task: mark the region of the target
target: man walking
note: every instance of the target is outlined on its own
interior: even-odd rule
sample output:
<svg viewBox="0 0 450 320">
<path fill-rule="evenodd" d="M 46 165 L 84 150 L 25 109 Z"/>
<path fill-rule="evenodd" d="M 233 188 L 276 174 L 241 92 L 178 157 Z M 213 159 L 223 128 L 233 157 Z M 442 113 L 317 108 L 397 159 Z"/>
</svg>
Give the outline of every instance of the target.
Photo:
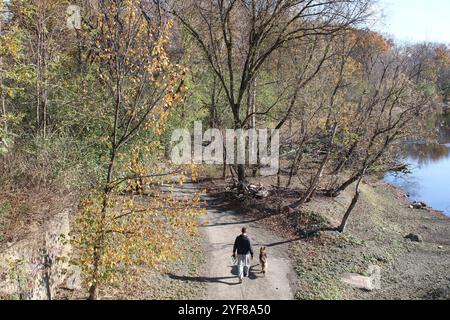
<svg viewBox="0 0 450 320">
<path fill-rule="evenodd" d="M 248 277 L 250 268 L 250 258 L 253 259 L 253 254 L 254 256 L 253 249 L 252 241 L 247 234 L 247 230 L 244 226 L 242 229 L 242 234 L 237 237 L 234 244 L 233 251 L 233 256 L 237 261 L 238 269 L 239 283 L 241 283 L 244 276 Z M 237 252 L 237 258 L 235 257 Z"/>
</svg>

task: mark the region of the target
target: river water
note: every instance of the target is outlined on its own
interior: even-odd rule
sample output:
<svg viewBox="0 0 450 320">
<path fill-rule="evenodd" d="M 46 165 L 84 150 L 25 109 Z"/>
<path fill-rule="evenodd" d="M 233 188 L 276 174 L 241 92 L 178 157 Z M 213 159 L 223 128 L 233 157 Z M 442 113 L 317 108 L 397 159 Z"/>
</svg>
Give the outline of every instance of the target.
<svg viewBox="0 0 450 320">
<path fill-rule="evenodd" d="M 405 144 L 402 156 L 406 163 L 410 165 L 411 173 L 407 174 L 390 173 L 386 175 L 385 180 L 389 183 L 400 188 L 407 193 L 412 201 L 420 201 L 424 202 L 431 207 L 450 216 L 450 115 L 441 125 L 439 137 L 439 143 L 434 144 L 416 143 L 411 143 Z"/>
</svg>

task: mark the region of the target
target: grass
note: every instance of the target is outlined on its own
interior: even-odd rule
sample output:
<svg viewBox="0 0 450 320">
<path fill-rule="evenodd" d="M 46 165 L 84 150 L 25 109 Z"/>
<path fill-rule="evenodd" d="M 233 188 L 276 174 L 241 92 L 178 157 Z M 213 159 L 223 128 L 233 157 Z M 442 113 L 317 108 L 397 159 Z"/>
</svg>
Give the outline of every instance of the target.
<svg viewBox="0 0 450 320">
<path fill-rule="evenodd" d="M 301 232 L 301 233 L 308 234 L 321 230 L 329 226 L 328 221 L 324 216 L 319 213 L 313 211 L 307 210 L 303 210 L 297 212 L 289 217 L 290 223 L 294 229 Z"/>
<path fill-rule="evenodd" d="M 184 252 L 182 259 L 172 262 L 171 265 L 163 270 L 152 270 L 145 268 L 136 268 L 128 271 L 133 274 L 133 278 L 126 280 L 124 275 L 118 274 L 120 280 L 113 284 L 105 285 L 101 291 L 101 299 L 113 299 L 164 300 L 186 300 L 197 299 L 204 295 L 205 283 L 201 281 L 172 279 L 169 274 L 194 278 L 198 277 L 204 265 L 205 259 L 200 236 L 194 235 L 188 239 L 185 239 L 189 245 Z"/>
<path fill-rule="evenodd" d="M 303 244 L 292 247 L 296 261 L 296 270 L 298 277 L 298 285 L 299 289 L 296 294 L 295 298 L 299 300 L 339 300 L 343 298 L 343 290 L 342 285 L 337 278 L 333 276 L 333 274 L 329 272 L 332 261 L 327 255 L 325 251 L 316 251 L 315 245 Z"/>
<path fill-rule="evenodd" d="M 296 294 L 296 299 L 305 300 L 339 300 L 344 299 L 350 296 L 353 289 L 340 281 L 342 274 L 347 273 L 354 273 L 368 276 L 369 266 L 374 265 L 382 267 L 386 267 L 390 265 L 394 262 L 395 256 L 390 247 L 373 245 L 366 242 L 350 232 L 343 234 L 335 232 L 321 232 L 315 237 L 302 242 L 293 244 L 291 248 L 295 260 L 296 270 L 298 277 L 298 286 L 299 290 Z M 325 219 L 322 216 L 310 213 L 306 215 L 311 218 L 311 223 L 320 225 L 325 223 Z"/>
<path fill-rule="evenodd" d="M 341 276 L 345 273 L 352 273 L 369 276 L 369 267 L 373 265 L 381 267 L 384 272 L 389 272 L 395 264 L 400 254 L 404 252 L 404 244 L 398 237 L 402 227 L 386 218 L 393 212 L 398 209 L 398 202 L 390 203 L 374 190 L 364 186 L 360 204 L 354 214 L 351 227 L 343 234 L 328 231 L 318 233 L 315 238 L 308 239 L 297 244 L 293 244 L 291 249 L 294 253 L 296 269 L 298 276 L 298 284 L 299 290 L 296 295 L 296 299 L 317 300 L 335 300 L 359 297 L 359 291 L 340 281 Z M 312 212 L 302 213 L 305 220 L 316 226 L 322 226 L 327 223 L 325 216 Z"/>
</svg>

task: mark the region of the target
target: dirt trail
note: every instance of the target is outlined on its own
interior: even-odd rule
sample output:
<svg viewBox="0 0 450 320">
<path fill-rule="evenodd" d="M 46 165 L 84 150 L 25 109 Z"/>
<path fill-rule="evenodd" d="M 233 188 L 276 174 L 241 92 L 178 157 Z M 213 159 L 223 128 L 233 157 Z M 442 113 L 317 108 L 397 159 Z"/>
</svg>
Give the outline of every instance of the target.
<svg viewBox="0 0 450 320">
<path fill-rule="evenodd" d="M 290 262 L 288 252 L 289 241 L 274 235 L 255 221 L 247 221 L 245 215 L 240 215 L 235 212 L 219 208 L 217 200 L 206 195 L 202 195 L 207 204 L 207 215 L 201 218 L 202 225 L 201 230 L 204 241 L 206 260 L 201 279 L 207 286 L 206 294 L 203 298 L 209 300 L 288 300 L 294 298 L 295 291 L 293 287 L 295 280 L 295 274 Z M 255 254 L 250 272 L 249 277 L 244 279 L 243 284 L 238 284 L 237 267 L 232 265 L 231 258 L 234 241 L 243 226 L 248 227 L 248 232 L 253 241 Z M 259 263 L 259 250 L 260 246 L 267 246 L 268 258 L 268 270 L 264 278 Z M 187 184 L 176 192 L 187 195 L 198 190 L 198 186 L 191 184 Z"/>
</svg>

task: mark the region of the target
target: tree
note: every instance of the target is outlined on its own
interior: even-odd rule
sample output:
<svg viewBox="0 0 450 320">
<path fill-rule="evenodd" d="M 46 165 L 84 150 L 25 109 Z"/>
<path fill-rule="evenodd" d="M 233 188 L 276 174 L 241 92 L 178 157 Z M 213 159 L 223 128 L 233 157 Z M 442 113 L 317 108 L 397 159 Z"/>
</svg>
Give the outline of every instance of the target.
<svg viewBox="0 0 450 320">
<path fill-rule="evenodd" d="M 63 50 L 66 24 L 65 10 L 69 3 L 67 0 L 34 0 L 30 1 L 18 0 L 12 0 L 9 6 L 11 13 L 12 24 L 16 26 L 27 40 L 25 44 L 27 49 L 24 66 L 29 72 L 33 79 L 26 84 L 35 87 L 29 90 L 30 94 L 34 92 L 30 100 L 26 102 L 28 108 L 30 104 L 35 106 L 35 127 L 45 138 L 49 132 L 51 105 L 58 82 L 54 77 L 56 74 L 55 70 L 62 63 L 61 54 Z M 30 101 L 33 99 L 34 103 Z"/>
<path fill-rule="evenodd" d="M 386 165 L 392 145 L 403 140 L 421 133 L 421 125 L 424 119 L 433 108 L 433 93 L 423 89 L 422 85 L 416 83 L 411 75 L 415 74 L 409 69 L 406 57 L 396 50 L 374 50 L 368 59 L 365 59 L 366 67 L 356 74 L 362 78 L 355 78 L 355 87 L 347 94 L 350 98 L 349 108 L 346 112 L 351 120 L 346 126 L 341 126 L 344 130 L 339 134 L 342 148 L 341 154 L 345 154 L 345 166 L 340 162 L 333 174 L 337 174 L 340 181 L 341 170 L 345 167 L 346 171 L 343 175 L 348 177 L 335 187 L 330 189 L 327 193 L 335 197 L 357 181 L 355 194 L 349 207 L 344 215 L 338 231 L 344 232 L 349 216 L 357 204 L 360 194 L 359 187 L 365 175 L 379 172 L 383 173 L 390 168 Z"/>
<path fill-rule="evenodd" d="M 345 232 L 345 231 L 347 224 L 348 219 L 350 216 L 355 207 L 358 202 L 360 195 L 360 185 L 364 176 L 365 172 L 363 172 L 358 181 L 355 188 L 355 193 L 350 204 L 341 221 L 341 225 L 336 229 L 341 233 Z"/>
<path fill-rule="evenodd" d="M 14 134 L 9 126 L 20 124 L 24 114 L 12 108 L 12 100 L 19 90 L 15 80 L 23 76 L 18 66 L 24 50 L 22 42 L 20 38 L 20 33 L 15 26 L 10 24 L 10 17 L 11 13 L 8 6 L 2 1 L 0 1 L 0 101 L 0 121 L 1 125 L 0 130 L 0 155 L 4 154 L 11 148 Z"/>
<path fill-rule="evenodd" d="M 355 70 L 354 63 L 351 56 L 357 42 L 351 37 L 351 33 L 347 33 L 330 41 L 333 53 L 327 62 L 328 71 L 321 74 L 319 82 L 312 83 L 311 94 L 307 97 L 303 97 L 304 103 L 308 106 L 308 110 L 304 107 L 301 113 L 302 120 L 301 125 L 301 129 L 298 133 L 296 150 L 296 155 L 292 164 L 290 174 L 297 170 L 299 163 L 300 152 L 307 144 L 310 150 L 310 156 L 317 164 L 316 169 L 312 171 L 306 190 L 299 200 L 289 206 L 291 208 L 297 208 L 310 200 L 318 187 L 330 161 L 332 161 L 335 152 L 337 136 L 341 131 L 343 126 L 343 116 L 347 105 L 345 97 L 346 91 L 349 84 L 349 79 Z M 307 176 L 306 172 L 300 171 L 297 175 Z M 330 49 L 327 45 L 325 57 Z M 323 83 L 327 83 L 327 88 L 323 88 Z M 321 60 L 321 65 L 326 60 Z M 305 85 L 311 84 L 308 81 Z M 290 184 L 291 175 L 288 182 Z"/>
<path fill-rule="evenodd" d="M 387 55 L 378 52 L 372 57 L 370 71 L 361 73 L 362 78 L 358 85 L 359 93 L 352 98 L 354 107 L 349 111 L 353 113 L 351 126 L 348 126 L 345 135 L 351 138 L 348 148 L 344 153 L 350 162 L 348 167 L 352 172 L 349 178 L 328 192 L 332 196 L 336 196 L 360 178 L 364 172 L 370 173 L 382 160 L 393 143 L 406 137 L 419 130 L 422 117 L 431 109 L 432 95 L 427 91 L 422 90 L 420 86 L 414 83 L 404 58 L 399 52 L 392 51 Z"/>
<path fill-rule="evenodd" d="M 217 1 L 213 0 L 189 1 L 177 1 L 172 8 L 166 9 L 174 15 L 197 42 L 224 90 L 228 106 L 233 116 L 235 129 L 245 128 L 252 117 L 244 117 L 242 113 L 242 107 L 245 101 L 245 97 L 258 73 L 276 51 L 294 41 L 304 39 L 311 36 L 330 35 L 362 21 L 366 18 L 369 1 L 295 1 L 291 0 L 249 1 Z M 246 184 L 245 165 L 237 165 L 239 185 Z"/>
<path fill-rule="evenodd" d="M 437 65 L 438 70 L 437 73 L 437 85 L 442 95 L 444 103 L 449 104 L 450 102 L 450 46 L 440 45 L 435 50 L 435 62 Z"/>
<path fill-rule="evenodd" d="M 297 201 L 288 207 L 293 208 L 300 207 L 311 198 L 316 189 L 320 188 L 323 177 L 329 178 L 326 194 L 335 197 L 358 181 L 352 202 L 344 216 L 339 230 L 344 231 L 348 218 L 356 205 L 360 194 L 359 187 L 365 175 L 386 170 L 391 146 L 414 134 L 418 134 L 423 119 L 432 108 L 433 97 L 431 93 L 415 82 L 405 56 L 381 37 L 371 32 L 351 30 L 347 33 L 333 39 L 330 58 L 325 61 L 325 67 L 318 75 L 316 80 L 307 84 L 302 98 L 301 121 L 294 140 L 296 154 L 291 165 L 290 176 L 296 171 L 300 179 L 306 180 L 305 190 Z M 299 170 L 301 158 L 309 158 L 308 169 Z"/>
<path fill-rule="evenodd" d="M 0 53 L 0 78 L 1 102 L 2 118 L 5 118 L 3 122 L 4 127 L 3 129 L 6 134 L 8 130 L 7 126 L 6 117 L 6 95 L 4 87 L 4 77 L 3 75 L 5 71 L 4 70 L 4 60 L 3 53 L 4 52 Z M 2 0 L 0 3 L 0 33 L 2 48 L 4 44 L 4 43 L 3 39 L 4 19 L 5 14 L 3 2 Z"/>
<path fill-rule="evenodd" d="M 80 263 L 89 287 L 89 299 L 97 299 L 99 286 L 106 280 L 115 280 L 118 268 L 128 272 L 131 266 L 144 265 L 155 268 L 163 262 L 178 258 L 174 234 L 192 233 L 196 224 L 195 218 L 201 211 L 198 207 L 198 196 L 190 201 L 180 200 L 155 189 L 148 205 L 136 202 L 134 194 L 122 195 L 118 192 L 126 186 L 133 190 L 133 184 L 143 184 L 139 190 L 150 187 L 165 177 L 170 178 L 172 172 L 168 172 L 169 164 L 161 163 L 162 159 L 157 156 L 160 145 L 158 139 L 166 128 L 166 124 L 175 104 L 181 100 L 185 89 L 183 81 L 186 68 L 171 63 L 166 50 L 169 39 L 170 21 L 157 22 L 150 18 L 151 10 L 138 0 L 108 0 L 100 3 L 98 9 L 100 14 L 93 28 L 86 29 L 86 41 L 90 42 L 91 62 L 96 69 L 99 84 L 109 93 L 111 98 L 103 102 L 101 119 L 106 125 L 104 140 L 109 152 L 105 165 L 105 176 L 99 194 L 82 202 L 82 212 L 77 222 L 78 230 L 75 242 L 80 250 Z"/>
</svg>

